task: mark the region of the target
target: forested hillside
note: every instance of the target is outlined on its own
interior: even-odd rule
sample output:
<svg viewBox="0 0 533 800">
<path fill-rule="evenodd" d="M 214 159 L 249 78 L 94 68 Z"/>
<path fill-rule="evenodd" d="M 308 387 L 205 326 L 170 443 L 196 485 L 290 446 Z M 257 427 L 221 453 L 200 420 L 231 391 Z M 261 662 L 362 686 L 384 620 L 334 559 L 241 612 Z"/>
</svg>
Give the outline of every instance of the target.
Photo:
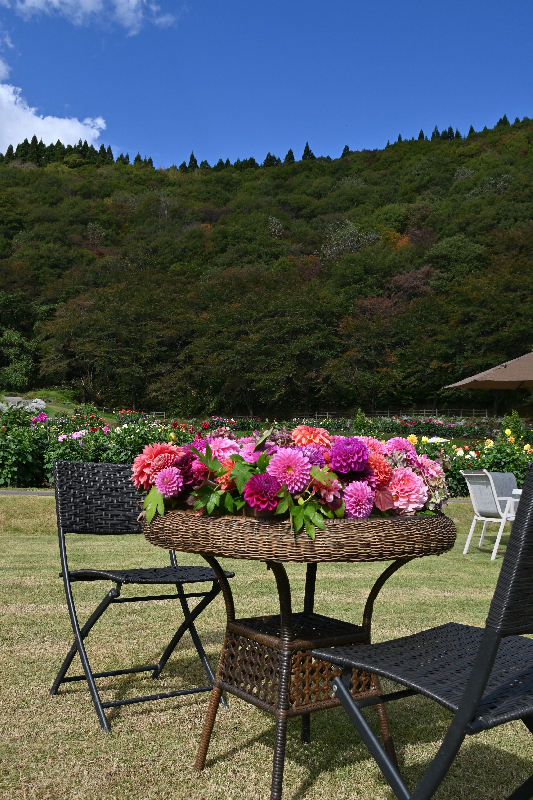
<svg viewBox="0 0 533 800">
<path fill-rule="evenodd" d="M 308 146 L 301 161 L 268 155 L 261 167 L 253 159 L 211 166 L 204 162 L 156 170 L 149 158 L 114 158 L 109 149 L 42 147 L 35 141 L 10 149 L 0 161 L 0 389 L 21 391 L 34 386 L 71 386 L 81 399 L 102 404 L 164 409 L 188 416 L 212 412 L 268 414 L 361 408 L 371 411 L 392 405 L 456 405 L 467 396 L 441 390 L 444 385 L 533 349 L 533 119 L 509 123 L 505 117 L 494 128 L 462 138 L 451 130 L 430 138 L 397 142 L 380 151 L 344 152 L 341 158 L 315 158 Z M 491 403 L 486 394 L 477 394 L 478 402 Z"/>
</svg>

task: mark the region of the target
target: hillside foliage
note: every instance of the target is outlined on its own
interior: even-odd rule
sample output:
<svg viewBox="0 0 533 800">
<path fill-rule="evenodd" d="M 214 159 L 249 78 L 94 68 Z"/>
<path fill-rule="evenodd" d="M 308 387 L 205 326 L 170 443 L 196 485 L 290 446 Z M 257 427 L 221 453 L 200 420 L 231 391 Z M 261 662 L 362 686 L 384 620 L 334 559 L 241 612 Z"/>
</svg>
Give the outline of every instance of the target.
<svg viewBox="0 0 533 800">
<path fill-rule="evenodd" d="M 269 153 L 260 167 L 253 158 L 210 165 L 191 156 L 187 166 L 155 169 L 150 158 L 114 157 L 110 149 L 27 142 L 9 149 L 0 160 L 0 388 L 20 392 L 32 386 L 73 386 L 80 400 L 105 405 L 163 409 L 185 416 L 210 413 L 283 414 L 327 408 L 341 411 L 361 407 L 371 413 L 378 408 L 493 403 L 486 393 L 452 393 L 443 386 L 533 349 L 532 325 L 533 299 L 533 119 L 510 122 L 504 116 L 494 128 L 462 137 L 452 129 L 371 151 L 351 152 L 347 146 L 339 159 L 315 157 L 308 145 L 300 162 L 290 150 L 284 159 Z"/>
</svg>

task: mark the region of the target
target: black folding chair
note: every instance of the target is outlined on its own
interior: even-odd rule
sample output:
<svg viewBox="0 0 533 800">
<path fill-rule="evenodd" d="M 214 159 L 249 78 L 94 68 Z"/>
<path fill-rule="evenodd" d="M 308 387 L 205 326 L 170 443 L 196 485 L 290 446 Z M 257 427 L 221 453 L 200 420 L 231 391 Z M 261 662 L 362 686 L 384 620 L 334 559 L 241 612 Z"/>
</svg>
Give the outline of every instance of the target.
<svg viewBox="0 0 533 800">
<path fill-rule="evenodd" d="M 50 690 L 51 695 L 57 694 L 60 684 L 82 680 L 87 681 L 100 724 L 105 732 L 111 729 L 103 709 L 124 705 L 201 692 L 210 692 L 213 686 L 214 676 L 194 623 L 196 619 L 221 591 L 214 571 L 207 567 L 179 566 L 174 551 L 170 551 L 170 567 L 135 569 L 88 569 L 68 570 L 65 533 L 110 535 L 140 534 L 143 527 L 136 521 L 139 514 L 139 495 L 131 481 L 131 466 L 125 465 L 54 461 L 54 472 L 59 544 L 63 579 L 68 609 L 75 639 Z M 157 663 L 140 667 L 92 673 L 84 643 L 92 628 L 109 606 L 115 604 L 170 599 L 180 600 L 183 620 Z M 190 633 L 207 678 L 208 685 L 164 693 L 158 693 L 126 699 L 102 702 L 95 683 L 96 678 L 151 671 L 154 679 L 159 677 L 169 658 L 186 631 Z M 85 623 L 80 627 L 73 598 L 72 583 L 97 581 L 108 580 L 115 583 Z M 121 589 L 124 584 L 174 586 L 175 590 L 171 593 L 121 598 Z M 77 652 L 80 657 L 84 675 L 67 676 L 68 670 Z M 184 584 L 212 582 L 211 589 L 197 592 L 184 592 Z M 200 600 L 191 611 L 188 602 L 192 597 Z M 233 577 L 234 573 L 226 572 L 227 577 Z"/>
<path fill-rule="evenodd" d="M 485 627 L 479 628 L 451 623 L 391 641 L 365 646 L 314 649 L 313 656 L 341 667 L 343 673 L 333 682 L 333 689 L 352 722 L 399 800 L 426 800 L 432 797 L 448 771 L 466 735 L 475 734 L 512 720 L 521 720 L 533 734 L 533 640 L 516 634 L 533 634 L 533 464 L 529 464 L 525 483 Z M 361 713 L 363 707 L 418 694 L 424 695 L 454 713 L 452 722 L 436 755 L 415 790 L 411 794 L 399 773 Z M 408 688 L 354 703 L 348 689 L 353 667 L 390 679 Z M 533 775 L 511 794 L 508 800 L 528 800 L 533 797 Z"/>
</svg>

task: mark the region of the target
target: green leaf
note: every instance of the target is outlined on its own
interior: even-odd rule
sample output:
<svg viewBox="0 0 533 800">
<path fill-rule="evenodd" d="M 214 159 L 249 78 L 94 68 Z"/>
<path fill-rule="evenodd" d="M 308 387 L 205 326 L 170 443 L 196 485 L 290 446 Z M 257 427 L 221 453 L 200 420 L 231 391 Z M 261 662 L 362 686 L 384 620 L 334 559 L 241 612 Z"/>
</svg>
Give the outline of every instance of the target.
<svg viewBox="0 0 533 800">
<path fill-rule="evenodd" d="M 259 472 L 265 472 L 268 464 L 270 460 L 270 456 L 264 451 L 256 462 L 255 465 Z"/>
<path fill-rule="evenodd" d="M 266 431 L 263 432 L 263 433 L 258 440 L 254 449 L 255 451 L 260 450 L 272 433 L 273 428 L 272 427 Z"/>
<path fill-rule="evenodd" d="M 322 530 L 325 530 L 325 523 L 323 517 L 320 513 L 316 512 L 315 512 L 311 518 L 314 525 Z"/>
<path fill-rule="evenodd" d="M 315 533 L 316 533 L 314 525 L 307 519 L 304 519 L 305 527 L 307 535 L 313 540 L 315 539 Z"/>
<path fill-rule="evenodd" d="M 288 510 L 289 506 L 289 502 L 287 497 L 283 497 L 278 503 L 276 507 L 275 514 L 280 514 L 284 513 Z"/>
<path fill-rule="evenodd" d="M 223 505 L 227 512 L 231 514 L 235 511 L 235 504 L 233 498 L 229 492 L 225 492 L 223 498 Z"/>
<path fill-rule="evenodd" d="M 243 498 L 235 498 L 234 501 L 235 506 L 236 510 L 238 510 L 242 509 L 246 502 Z"/>
<path fill-rule="evenodd" d="M 290 512 L 293 519 L 295 532 L 298 532 L 302 527 L 304 523 L 304 508 L 300 506 L 293 506 Z"/>
</svg>

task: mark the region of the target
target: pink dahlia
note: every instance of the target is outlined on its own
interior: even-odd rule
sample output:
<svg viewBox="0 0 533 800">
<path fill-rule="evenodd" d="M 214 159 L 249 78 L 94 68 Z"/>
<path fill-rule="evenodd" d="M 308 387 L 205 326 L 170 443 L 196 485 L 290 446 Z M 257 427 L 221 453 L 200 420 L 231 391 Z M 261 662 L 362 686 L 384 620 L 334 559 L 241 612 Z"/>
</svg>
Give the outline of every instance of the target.
<svg viewBox="0 0 533 800">
<path fill-rule="evenodd" d="M 166 454 L 173 457 L 172 464 L 181 454 L 180 449 L 173 445 L 166 443 L 154 443 L 145 446 L 142 452 L 134 459 L 132 480 L 137 489 L 142 489 L 149 490 L 154 484 L 155 476 L 152 472 L 152 463 L 160 456 Z M 164 464 L 165 467 L 170 465 Z"/>
<path fill-rule="evenodd" d="M 177 496 L 183 487 L 183 478 L 179 470 L 174 467 L 168 467 L 159 471 L 155 479 L 155 485 L 159 493 L 163 495 L 165 498 L 169 498 Z"/>
<path fill-rule="evenodd" d="M 429 458 L 425 455 L 420 455 L 418 458 L 418 465 L 424 476 L 424 477 L 429 484 L 438 484 L 446 477 L 440 464 Z"/>
<path fill-rule="evenodd" d="M 326 481 L 322 481 L 313 477 L 311 488 L 312 493 L 314 494 L 318 492 L 325 501 L 331 506 L 338 507 L 342 504 L 341 497 L 342 485 L 336 478 L 330 478 Z"/>
<path fill-rule="evenodd" d="M 239 446 L 236 441 L 228 438 L 220 437 L 208 437 L 207 442 L 209 443 L 213 457 L 221 461 L 239 452 Z"/>
<path fill-rule="evenodd" d="M 387 441 L 386 446 L 386 450 L 389 454 L 395 451 L 404 451 L 416 454 L 416 450 L 413 444 L 405 438 L 399 437 L 394 437 Z"/>
<path fill-rule="evenodd" d="M 373 437 L 366 436 L 362 436 L 358 438 L 360 438 L 365 444 L 370 453 L 382 454 L 386 454 L 388 452 L 386 444 L 377 439 Z"/>
<path fill-rule="evenodd" d="M 292 431 L 291 436 L 294 443 L 299 446 L 303 446 L 309 444 L 317 444 L 322 446 L 329 447 L 331 442 L 330 434 L 327 430 L 320 428 L 303 425 L 299 425 Z"/>
<path fill-rule="evenodd" d="M 253 464 L 258 460 L 261 455 L 261 451 L 255 451 L 256 444 L 255 440 L 251 440 L 253 441 L 247 442 L 241 446 L 240 454 L 246 462 Z"/>
<path fill-rule="evenodd" d="M 392 471 L 394 472 L 387 488 L 392 495 L 395 508 L 407 513 L 411 513 L 422 508 L 427 500 L 428 496 L 427 488 L 422 478 L 414 473 L 410 467 L 400 467 Z"/>
<path fill-rule="evenodd" d="M 359 471 L 365 468 L 368 461 L 369 453 L 367 448 L 363 441 L 354 437 L 339 437 L 332 446 L 331 451 L 331 467 L 335 472 L 346 473 L 353 471 Z"/>
<path fill-rule="evenodd" d="M 243 494 L 245 499 L 250 506 L 262 510 L 272 510 L 276 508 L 278 501 L 276 494 L 282 488 L 277 479 L 268 473 L 259 473 L 251 476 L 244 487 Z"/>
<path fill-rule="evenodd" d="M 354 481 L 346 486 L 344 492 L 344 499 L 347 518 L 355 518 L 360 519 L 367 518 L 371 513 L 374 503 L 374 492 L 368 484 L 360 481 Z"/>
<path fill-rule="evenodd" d="M 273 477 L 277 479 L 280 484 L 285 484 L 290 494 L 301 491 L 310 483 L 310 465 L 308 459 L 299 450 L 291 448 L 280 448 L 271 458 L 266 471 Z"/>
</svg>

